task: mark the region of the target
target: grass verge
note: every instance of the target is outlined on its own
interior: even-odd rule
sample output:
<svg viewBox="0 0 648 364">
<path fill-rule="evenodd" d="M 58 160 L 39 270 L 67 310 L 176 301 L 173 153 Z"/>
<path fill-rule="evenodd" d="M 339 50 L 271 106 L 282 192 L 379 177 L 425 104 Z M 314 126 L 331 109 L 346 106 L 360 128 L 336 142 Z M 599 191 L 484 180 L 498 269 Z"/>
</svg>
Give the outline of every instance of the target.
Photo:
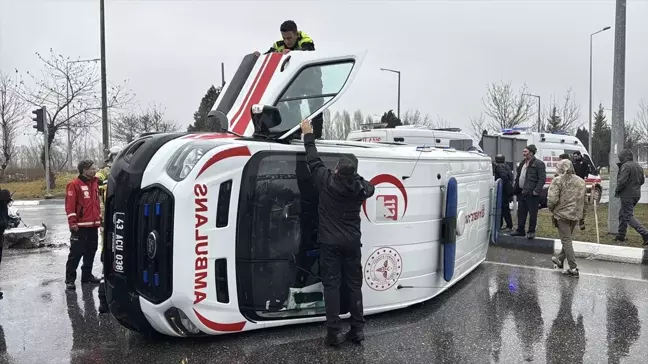
<svg viewBox="0 0 648 364">
<path fill-rule="evenodd" d="M 635 247 L 642 247 L 643 241 L 641 237 L 632 227 L 628 227 L 627 238 L 628 240 L 624 243 L 619 243 L 614 241 L 614 235 L 608 235 L 607 231 L 608 227 L 608 203 L 597 205 L 598 224 L 599 228 L 600 244 L 621 245 Z M 559 239 L 559 235 L 557 229 L 552 225 L 551 214 L 548 209 L 541 209 L 538 214 L 538 220 L 536 234 L 539 237 Z M 582 231 L 576 226 L 573 239 L 577 241 L 591 242 L 596 243 L 596 229 L 594 212 L 594 208 L 590 204 L 586 219 L 586 229 Z M 635 216 L 645 227 L 648 223 L 648 204 L 638 204 L 635 209 Z M 514 221 L 516 220 L 514 215 Z"/>
<path fill-rule="evenodd" d="M 14 182 L 4 183 L 1 185 L 2 189 L 6 189 L 13 193 L 12 199 L 17 200 L 43 199 L 46 193 L 46 185 L 44 179 L 24 182 Z M 56 176 L 56 187 L 50 191 L 54 198 L 64 198 L 67 183 L 76 177 L 76 174 L 63 173 Z"/>
</svg>

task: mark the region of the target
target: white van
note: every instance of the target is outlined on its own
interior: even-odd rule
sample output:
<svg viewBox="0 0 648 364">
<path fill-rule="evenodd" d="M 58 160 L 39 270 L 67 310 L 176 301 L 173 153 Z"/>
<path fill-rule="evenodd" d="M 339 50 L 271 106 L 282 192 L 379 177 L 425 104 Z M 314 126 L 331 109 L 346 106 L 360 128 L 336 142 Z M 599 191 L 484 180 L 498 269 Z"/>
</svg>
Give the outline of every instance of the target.
<svg viewBox="0 0 648 364">
<path fill-rule="evenodd" d="M 600 202 L 602 191 L 601 180 L 598 169 L 594 164 L 588 152 L 579 139 L 574 136 L 560 133 L 544 133 L 527 131 L 523 128 L 502 129 L 502 132 L 494 135 L 484 135 L 482 141 L 484 151 L 494 160 L 495 155 L 500 153 L 505 155 L 506 161 L 511 163 L 515 174 L 517 166 L 522 159 L 522 151 L 527 145 L 534 144 L 537 148 L 536 158 L 542 160 L 546 166 L 546 175 L 545 190 L 548 188 L 556 172 L 556 167 L 562 154 L 567 154 L 571 157 L 578 150 L 589 165 L 589 174 L 586 179 L 588 196 L 593 186 L 597 203 Z"/>
<path fill-rule="evenodd" d="M 481 151 L 480 147 L 474 143 L 473 139 L 468 134 L 461 132 L 461 128 L 429 128 L 424 126 L 410 125 L 397 126 L 394 128 L 387 128 L 385 123 L 378 123 L 376 124 L 367 124 L 363 125 L 361 130 L 352 131 L 347 135 L 347 140 L 352 141 L 374 142 L 381 143 L 401 143 L 405 144 L 423 146 L 423 145 L 438 148 L 452 148 L 459 150 L 468 151 L 471 147 L 475 147 L 477 151 Z"/>
</svg>

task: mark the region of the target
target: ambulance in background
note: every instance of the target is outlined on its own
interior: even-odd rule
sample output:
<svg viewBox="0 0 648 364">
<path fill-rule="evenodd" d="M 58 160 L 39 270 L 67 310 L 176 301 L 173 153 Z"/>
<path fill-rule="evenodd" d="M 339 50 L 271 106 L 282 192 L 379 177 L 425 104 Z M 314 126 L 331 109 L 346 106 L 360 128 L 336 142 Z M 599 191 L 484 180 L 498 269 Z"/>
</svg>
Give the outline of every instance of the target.
<svg viewBox="0 0 648 364">
<path fill-rule="evenodd" d="M 546 206 L 546 195 L 548 188 L 556 173 L 556 167 L 561 155 L 566 153 L 571 156 L 578 150 L 589 165 L 589 174 L 586 180 L 588 195 L 591 201 L 593 188 L 595 201 L 600 204 L 602 192 L 601 179 L 599 173 L 600 169 L 595 166 L 588 152 L 579 139 L 574 136 L 563 133 L 544 133 L 527 131 L 526 128 L 512 128 L 503 130 L 499 133 L 494 135 L 483 135 L 482 144 L 484 152 L 494 160 L 496 154 L 504 154 L 507 162 L 512 168 L 515 174 L 518 165 L 522 159 L 522 151 L 527 145 L 534 144 L 537 148 L 536 158 L 542 160 L 546 166 L 546 180 L 542 197 L 541 206 Z"/>
<path fill-rule="evenodd" d="M 432 128 L 416 125 L 404 125 L 393 128 L 388 128 L 386 123 L 362 124 L 362 129 L 349 132 L 347 139 L 349 141 L 357 141 L 383 143 L 394 144 L 423 145 L 436 148 L 453 148 L 457 150 L 465 151 L 474 150 L 482 152 L 481 148 L 474 141 L 468 134 L 461 132 L 461 128 Z"/>
</svg>

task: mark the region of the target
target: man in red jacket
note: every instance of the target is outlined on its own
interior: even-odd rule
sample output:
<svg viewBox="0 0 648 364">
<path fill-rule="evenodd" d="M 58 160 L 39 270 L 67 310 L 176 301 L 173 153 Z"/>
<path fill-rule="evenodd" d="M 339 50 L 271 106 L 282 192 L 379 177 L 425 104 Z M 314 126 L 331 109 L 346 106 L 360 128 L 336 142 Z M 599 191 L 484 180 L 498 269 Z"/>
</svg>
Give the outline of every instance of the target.
<svg viewBox="0 0 648 364">
<path fill-rule="evenodd" d="M 96 175 L 96 168 L 92 160 L 83 160 L 78 165 L 79 176 L 67 184 L 65 207 L 71 234 L 71 239 L 70 251 L 66 266 L 66 289 L 75 290 L 76 271 L 81 260 L 83 258 L 81 283 L 100 283 L 100 279 L 92 275 L 92 268 L 98 245 L 98 230 L 101 224 L 101 216 L 98 181 Z"/>
</svg>

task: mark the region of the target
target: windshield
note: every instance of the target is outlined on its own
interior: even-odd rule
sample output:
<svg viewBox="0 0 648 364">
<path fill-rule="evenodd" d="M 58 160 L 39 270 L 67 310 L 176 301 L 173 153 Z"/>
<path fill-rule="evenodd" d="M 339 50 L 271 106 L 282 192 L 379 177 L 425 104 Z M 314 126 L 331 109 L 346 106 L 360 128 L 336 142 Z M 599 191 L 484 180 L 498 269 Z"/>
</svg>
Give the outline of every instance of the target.
<svg viewBox="0 0 648 364">
<path fill-rule="evenodd" d="M 282 123 L 274 128 L 270 129 L 271 133 L 282 133 L 290 130 L 323 106 L 329 102 L 341 91 L 347 80 L 354 66 L 354 61 L 346 61 L 341 63 L 334 63 L 315 65 L 305 68 L 299 72 L 297 76 L 279 99 L 276 104 L 282 116 Z"/>
</svg>

